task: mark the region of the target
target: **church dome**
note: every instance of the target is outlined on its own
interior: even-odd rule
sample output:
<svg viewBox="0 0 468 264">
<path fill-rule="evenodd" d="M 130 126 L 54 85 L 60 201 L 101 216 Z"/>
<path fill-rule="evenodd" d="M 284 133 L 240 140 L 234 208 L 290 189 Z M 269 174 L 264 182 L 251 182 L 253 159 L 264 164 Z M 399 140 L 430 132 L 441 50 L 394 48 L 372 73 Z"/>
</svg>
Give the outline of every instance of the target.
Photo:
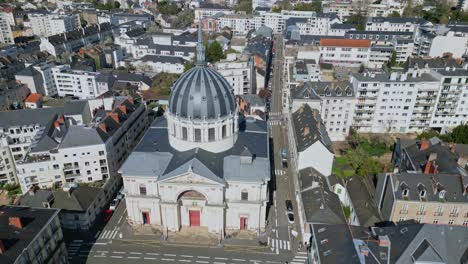
<svg viewBox="0 0 468 264">
<path fill-rule="evenodd" d="M 191 69 L 180 77 L 173 87 L 169 101 L 169 110 L 171 114 L 182 118 L 199 119 L 215 119 L 229 115 L 236 111 L 235 101 L 230 84 L 226 80 L 226 79 L 213 69 L 202 65 L 197 65 Z"/>
</svg>

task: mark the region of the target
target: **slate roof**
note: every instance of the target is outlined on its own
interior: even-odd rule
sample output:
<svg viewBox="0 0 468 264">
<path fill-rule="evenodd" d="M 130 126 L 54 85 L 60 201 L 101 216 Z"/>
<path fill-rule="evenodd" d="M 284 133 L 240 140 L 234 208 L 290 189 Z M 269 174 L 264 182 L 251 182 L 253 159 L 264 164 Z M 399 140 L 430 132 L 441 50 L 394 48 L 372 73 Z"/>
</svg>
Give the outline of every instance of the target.
<svg viewBox="0 0 468 264">
<path fill-rule="evenodd" d="M 426 68 L 435 69 L 443 69 L 447 67 L 453 68 L 453 67 L 457 68 L 461 68 L 462 67 L 460 63 L 458 63 L 456 59 L 450 58 L 445 58 L 439 57 L 433 58 L 411 57 L 410 56 L 406 62 L 405 62 L 403 66 L 406 71 L 410 69 L 412 69 L 416 67 L 420 69 Z"/>
<path fill-rule="evenodd" d="M 333 29 L 355 29 L 356 27 L 356 25 L 352 24 L 345 24 L 335 23 L 330 26 L 332 30 Z"/>
<path fill-rule="evenodd" d="M 0 255 L 0 263 L 16 263 L 16 261 L 25 248 L 29 247 L 31 242 L 35 239 L 38 234 L 52 219 L 58 215 L 59 210 L 55 209 L 33 208 L 18 206 L 8 206 L 2 205 L 0 208 L 0 228 L 1 232 L 0 236 L 6 245 L 6 251 Z M 9 225 L 9 217 L 19 217 L 25 225 L 20 229 Z"/>
<path fill-rule="evenodd" d="M 174 177 L 190 170 L 200 174 L 204 177 L 218 182 L 224 184 L 225 181 L 243 181 L 262 182 L 268 180 L 270 174 L 269 165 L 268 138 L 266 122 L 258 120 L 240 118 L 239 132 L 237 140 L 232 148 L 220 153 L 213 153 L 200 148 L 193 149 L 181 152 L 173 148 L 169 142 L 167 127 L 167 121 L 165 117 L 156 118 L 139 143 L 120 170 L 126 176 L 143 176 L 154 177 L 159 180 L 162 180 Z M 255 158 L 251 165 L 245 164 L 239 167 L 238 158 L 246 147 Z M 145 166 L 141 166 L 141 160 L 150 160 L 153 162 L 145 163 Z M 238 166 L 236 170 L 230 169 L 234 166 Z M 212 178 L 216 175 L 216 179 Z"/>
<path fill-rule="evenodd" d="M 319 100 L 323 97 L 354 97 L 354 92 L 351 84 L 347 81 L 340 82 L 306 82 L 291 89 L 291 99 L 300 99 Z"/>
<path fill-rule="evenodd" d="M 28 109 L 22 110 L 6 111 L 0 112 L 0 127 L 7 128 L 15 126 L 19 126 L 36 124 L 44 126 L 53 118 L 53 116 L 64 111 L 64 108 L 59 107 L 57 108 L 48 108 Z"/>
<path fill-rule="evenodd" d="M 27 193 L 20 198 L 19 204 L 24 206 L 37 207 L 43 207 L 43 202 L 49 202 L 51 207 L 67 211 L 80 212 L 86 212 L 97 198 L 102 191 L 103 193 L 103 188 L 98 188 L 78 185 L 80 186 L 71 189 L 70 193 L 63 191 L 37 190 L 35 191 L 34 195 Z"/>
<path fill-rule="evenodd" d="M 158 55 L 146 55 L 138 60 L 145 62 L 151 61 L 149 62 L 157 62 L 175 64 L 185 64 L 185 60 L 179 57 L 172 56 Z"/>
<path fill-rule="evenodd" d="M 96 128 L 83 126 L 82 124 L 77 126 L 73 126 L 69 127 L 68 131 L 60 144 L 60 148 L 72 148 L 84 146 L 104 144 L 103 140 L 97 131 Z"/>
<path fill-rule="evenodd" d="M 408 23 L 419 24 L 423 24 L 427 22 L 425 19 L 421 18 L 399 17 L 401 18 L 391 17 L 372 17 L 368 18 L 368 21 L 376 23 L 381 23 L 385 22 L 394 23 Z"/>
<path fill-rule="evenodd" d="M 351 200 L 356 214 L 361 226 L 372 226 L 382 221 L 382 220 L 370 194 L 361 176 L 355 176 L 350 178 L 346 182 L 346 188 Z"/>
<path fill-rule="evenodd" d="M 312 110 L 308 104 L 303 104 L 297 111 L 292 114 L 292 120 L 297 150 L 299 152 L 303 151 L 316 142 L 319 141 L 326 147 L 331 151 L 331 141 L 319 115 L 318 110 Z"/>
<path fill-rule="evenodd" d="M 337 195 L 330 190 L 327 184 L 325 177 L 319 173 L 314 169 L 309 167 L 299 171 L 299 175 L 301 188 L 301 195 L 306 221 L 308 223 L 344 224 L 346 221 L 340 201 Z"/>
</svg>

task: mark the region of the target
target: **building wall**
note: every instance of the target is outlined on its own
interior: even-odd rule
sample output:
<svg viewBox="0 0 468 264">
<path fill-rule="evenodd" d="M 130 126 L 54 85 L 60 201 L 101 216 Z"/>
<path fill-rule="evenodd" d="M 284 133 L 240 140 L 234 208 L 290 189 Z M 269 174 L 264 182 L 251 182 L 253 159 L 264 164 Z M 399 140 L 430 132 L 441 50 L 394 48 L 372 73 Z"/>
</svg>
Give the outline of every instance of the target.
<svg viewBox="0 0 468 264">
<path fill-rule="evenodd" d="M 301 152 L 299 152 L 298 156 L 297 167 L 297 171 L 308 167 L 312 167 L 325 176 L 331 175 L 332 168 L 334 156 L 321 142 L 317 141 L 317 142 L 313 144 L 305 150 Z"/>
<path fill-rule="evenodd" d="M 448 36 L 436 36 L 432 41 L 432 46 L 431 44 L 428 56 L 433 57 L 440 57 L 444 56 L 448 52 L 452 54 L 454 58 L 461 58 L 467 53 L 467 49 L 468 37 Z"/>
<path fill-rule="evenodd" d="M 324 47 L 320 47 L 320 52 L 321 62 L 330 63 L 334 65 L 345 66 L 354 66 L 359 67 L 361 64 L 366 65 L 368 64 L 370 53 L 370 48 L 345 47 Z"/>
<path fill-rule="evenodd" d="M 14 44 L 14 39 L 9 20 L 9 17 L 7 13 L 2 13 L 4 12 L 0 13 L 0 43 L 10 44 Z"/>
</svg>

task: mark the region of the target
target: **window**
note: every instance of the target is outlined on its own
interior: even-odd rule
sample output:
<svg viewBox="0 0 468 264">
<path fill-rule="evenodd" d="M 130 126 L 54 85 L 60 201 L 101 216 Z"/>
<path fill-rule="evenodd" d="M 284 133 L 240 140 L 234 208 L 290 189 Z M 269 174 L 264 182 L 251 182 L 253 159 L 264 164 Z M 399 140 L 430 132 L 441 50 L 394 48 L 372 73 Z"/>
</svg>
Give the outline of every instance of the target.
<svg viewBox="0 0 468 264">
<path fill-rule="evenodd" d="M 241 200 L 247 201 L 248 199 L 248 192 L 245 190 L 244 189 L 241 193 Z"/>
<path fill-rule="evenodd" d="M 433 224 L 438 224 L 439 220 L 437 219 L 433 219 Z"/>
<path fill-rule="evenodd" d="M 99 155 L 102 156 L 104 155 L 104 151 L 99 151 Z"/>
<path fill-rule="evenodd" d="M 215 128 L 209 128 L 208 131 L 208 137 L 209 141 L 214 141 L 215 139 Z"/>
<path fill-rule="evenodd" d="M 448 222 L 449 225 L 453 225 L 454 224 L 454 220 L 452 219 L 451 218 Z"/>
<path fill-rule="evenodd" d="M 147 190 L 145 185 L 144 184 L 140 184 L 139 188 L 140 194 L 141 195 L 145 195 L 147 194 Z"/>
<path fill-rule="evenodd" d="M 194 130 L 195 132 L 195 142 L 201 142 L 201 129 L 196 129 Z"/>
<path fill-rule="evenodd" d="M 225 138 L 226 136 L 226 131 L 227 133 L 226 129 L 226 125 L 223 125 L 222 130 L 222 138 Z"/>
<path fill-rule="evenodd" d="M 187 140 L 188 136 L 188 132 L 186 127 L 182 127 L 182 136 L 183 140 Z"/>
</svg>

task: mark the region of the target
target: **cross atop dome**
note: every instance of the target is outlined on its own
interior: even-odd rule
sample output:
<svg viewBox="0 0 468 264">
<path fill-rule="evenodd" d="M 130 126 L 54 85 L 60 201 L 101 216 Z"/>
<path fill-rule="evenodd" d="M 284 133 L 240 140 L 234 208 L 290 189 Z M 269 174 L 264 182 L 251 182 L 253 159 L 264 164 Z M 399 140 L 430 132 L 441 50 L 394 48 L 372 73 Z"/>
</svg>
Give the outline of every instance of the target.
<svg viewBox="0 0 468 264">
<path fill-rule="evenodd" d="M 198 32 L 198 41 L 196 49 L 197 55 L 196 67 L 197 66 L 204 66 L 206 65 L 205 58 L 205 48 L 203 44 L 202 27 L 202 22 L 199 23 Z"/>
</svg>

